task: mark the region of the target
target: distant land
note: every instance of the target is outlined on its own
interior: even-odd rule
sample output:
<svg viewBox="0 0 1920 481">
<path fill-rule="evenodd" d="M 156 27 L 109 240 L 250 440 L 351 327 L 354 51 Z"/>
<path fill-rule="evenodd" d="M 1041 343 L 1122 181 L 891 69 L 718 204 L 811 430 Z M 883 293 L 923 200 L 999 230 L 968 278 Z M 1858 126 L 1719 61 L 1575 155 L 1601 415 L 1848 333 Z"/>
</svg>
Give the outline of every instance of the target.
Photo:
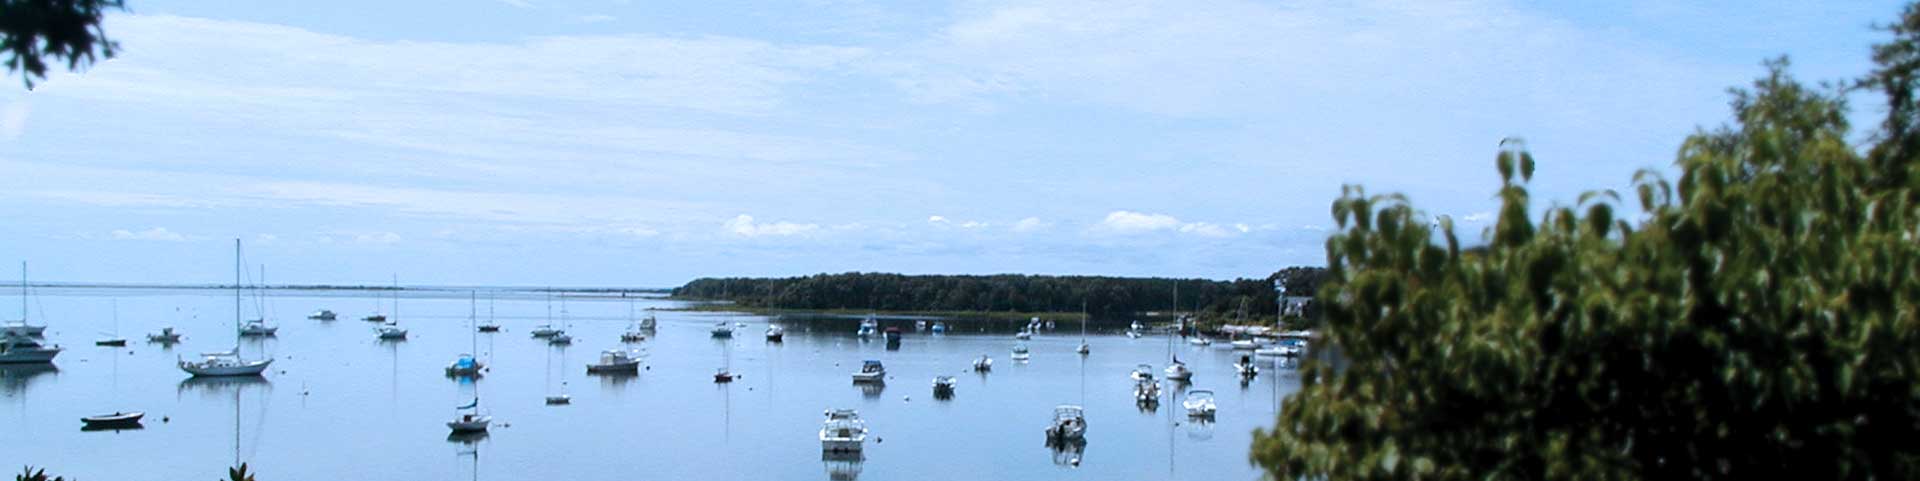
<svg viewBox="0 0 1920 481">
<path fill-rule="evenodd" d="M 474 286 L 452 285 L 343 285 L 321 284 L 292 284 L 264 285 L 248 284 L 240 287 L 251 289 L 260 288 L 272 290 L 358 290 L 381 291 L 466 291 L 471 290 L 541 292 L 594 293 L 616 294 L 620 293 L 671 294 L 673 288 L 645 287 L 573 287 L 551 286 Z M 68 282 L 33 282 L 28 284 L 28 288 L 106 288 L 129 289 L 234 289 L 234 284 L 186 284 L 140 283 Z M 0 292 L 4 292 L 6 284 L 0 284 Z"/>
</svg>

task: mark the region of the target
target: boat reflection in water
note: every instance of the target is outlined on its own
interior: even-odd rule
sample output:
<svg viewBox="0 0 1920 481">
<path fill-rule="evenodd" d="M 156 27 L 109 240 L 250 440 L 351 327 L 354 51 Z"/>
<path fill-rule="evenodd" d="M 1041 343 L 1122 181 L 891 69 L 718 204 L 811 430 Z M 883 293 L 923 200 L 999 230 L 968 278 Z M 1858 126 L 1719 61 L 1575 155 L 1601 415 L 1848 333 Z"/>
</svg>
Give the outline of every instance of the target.
<svg viewBox="0 0 1920 481">
<path fill-rule="evenodd" d="M 1213 439 L 1215 421 L 1211 418 L 1190 418 L 1184 426 L 1188 440 L 1199 441 L 1205 441 Z"/>
<path fill-rule="evenodd" d="M 0 364 L 0 392 L 4 392 L 7 397 L 14 397 L 22 394 L 39 378 L 46 374 L 56 373 L 58 369 L 55 365 L 48 363 L 36 363 L 34 364 Z"/>
<path fill-rule="evenodd" d="M 871 399 L 877 399 L 882 395 L 886 386 L 884 383 L 858 383 L 856 385 L 860 390 L 864 398 Z"/>
<path fill-rule="evenodd" d="M 857 479 L 863 469 L 864 455 L 859 451 L 822 451 L 822 458 L 823 464 L 830 480 L 839 481 L 851 481 Z"/>
<path fill-rule="evenodd" d="M 1046 444 L 1052 454 L 1052 461 L 1056 466 L 1073 468 L 1077 468 L 1081 465 L 1087 443 L 1084 438 L 1068 440 L 1048 440 Z"/>
<path fill-rule="evenodd" d="M 238 377 L 189 377 L 179 382 L 176 390 L 177 394 L 184 394 L 190 392 L 197 392 L 208 398 L 213 398 L 217 395 L 224 395 L 230 392 L 236 393 L 250 387 L 258 386 L 270 390 L 273 382 L 263 377 L 257 376 L 240 376 Z"/>
<path fill-rule="evenodd" d="M 83 432 L 89 432 L 108 431 L 117 432 L 125 430 L 143 430 L 144 426 L 137 421 L 135 422 L 104 423 L 102 424 L 84 424 L 79 430 Z"/>
</svg>

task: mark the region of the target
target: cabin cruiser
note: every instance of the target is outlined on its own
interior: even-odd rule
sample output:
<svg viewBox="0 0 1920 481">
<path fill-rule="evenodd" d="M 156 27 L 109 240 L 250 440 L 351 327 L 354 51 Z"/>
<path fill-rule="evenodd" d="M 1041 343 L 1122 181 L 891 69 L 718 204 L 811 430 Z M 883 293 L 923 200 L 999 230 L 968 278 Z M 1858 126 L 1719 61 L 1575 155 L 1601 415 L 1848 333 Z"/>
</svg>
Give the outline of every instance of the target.
<svg viewBox="0 0 1920 481">
<path fill-rule="evenodd" d="M 550 324 L 543 324 L 536 327 L 530 331 L 532 337 L 537 338 L 546 338 L 551 337 L 562 332 L 561 329 L 554 327 Z"/>
<path fill-rule="evenodd" d="M 1022 362 L 1026 361 L 1030 359 L 1030 354 L 1028 346 L 1023 343 L 1019 343 L 1012 349 L 1011 360 Z"/>
<path fill-rule="evenodd" d="M 50 363 L 63 349 L 57 346 L 46 346 L 30 336 L 0 335 L 0 364 L 13 363 Z"/>
<path fill-rule="evenodd" d="M 1129 376 L 1132 380 L 1139 381 L 1152 381 L 1155 377 L 1155 369 L 1149 364 L 1142 364 L 1136 365 L 1136 369 L 1131 372 Z"/>
<path fill-rule="evenodd" d="M 147 334 L 148 341 L 156 343 L 169 344 L 180 342 L 183 335 L 170 326 L 165 326 L 157 333 L 151 333 Z"/>
<path fill-rule="evenodd" d="M 308 316 L 309 320 L 333 321 L 337 319 L 337 314 L 329 310 L 322 309 L 313 313 Z"/>
<path fill-rule="evenodd" d="M 1149 405 L 1158 403 L 1159 397 L 1161 390 L 1158 382 L 1150 379 L 1136 380 L 1133 390 L 1136 403 Z"/>
<path fill-rule="evenodd" d="M 1056 406 L 1053 420 L 1045 429 L 1048 441 L 1076 441 L 1084 439 L 1084 434 L 1087 428 L 1083 406 L 1064 404 Z"/>
<path fill-rule="evenodd" d="M 946 323 L 940 321 L 936 321 L 931 328 L 931 332 L 935 334 L 943 334 L 948 331 L 948 327 Z"/>
<path fill-rule="evenodd" d="M 856 333 L 857 336 L 863 338 L 871 338 L 878 334 L 879 328 L 877 319 L 874 315 L 870 314 L 863 319 Z"/>
<path fill-rule="evenodd" d="M 716 323 L 710 332 L 712 337 L 717 338 L 732 338 L 734 328 L 725 321 L 721 321 Z"/>
<path fill-rule="evenodd" d="M 1186 366 L 1183 362 L 1179 361 L 1176 356 L 1165 370 L 1165 377 L 1169 380 L 1179 382 L 1190 382 L 1193 373 Z"/>
<path fill-rule="evenodd" d="M 641 360 L 637 352 L 633 351 L 617 349 L 609 349 L 602 352 L 598 362 L 587 365 L 587 373 L 638 373 Z"/>
<path fill-rule="evenodd" d="M 386 323 L 376 329 L 377 337 L 382 340 L 405 340 L 408 335 L 408 330 L 400 327 L 392 323 Z"/>
<path fill-rule="evenodd" d="M 557 330 L 555 333 L 547 338 L 550 345 L 568 345 L 572 344 L 573 340 L 572 336 L 563 330 Z"/>
<path fill-rule="evenodd" d="M 988 372 L 992 370 L 992 359 L 989 355 L 983 354 L 973 362 L 973 370 L 977 372 Z"/>
<path fill-rule="evenodd" d="M 1210 390 L 1194 390 L 1188 392 L 1185 399 L 1182 403 L 1190 417 L 1207 418 L 1212 418 L 1215 414 L 1217 407 L 1214 398 L 1214 393 Z"/>
<path fill-rule="evenodd" d="M 933 395 L 938 399 L 950 398 L 954 395 L 957 384 L 957 380 L 952 376 L 937 376 L 933 381 Z"/>
<path fill-rule="evenodd" d="M 43 325 L 35 326 L 27 324 L 23 319 L 19 321 L 7 321 L 4 323 L 0 323 L 0 336 L 29 337 L 42 337 L 47 326 Z"/>
<path fill-rule="evenodd" d="M 179 368 L 197 377 L 242 376 L 260 375 L 271 363 L 273 359 L 265 359 L 250 361 L 240 359 L 237 348 L 226 352 L 203 353 L 203 359 L 199 361 L 178 361 Z"/>
<path fill-rule="evenodd" d="M 917 320 L 914 325 L 916 331 L 923 331 L 928 329 L 928 323 L 924 320 Z"/>
<path fill-rule="evenodd" d="M 484 368 L 484 363 L 479 360 L 474 355 L 462 353 L 444 369 L 447 376 L 479 376 Z"/>
<path fill-rule="evenodd" d="M 861 451 L 868 432 L 866 425 L 855 410 L 847 409 L 826 410 L 823 425 L 819 432 L 819 437 L 823 452 L 857 452 Z"/>
<path fill-rule="evenodd" d="M 881 362 L 877 360 L 865 360 L 860 371 L 852 374 L 852 380 L 856 383 L 877 383 L 884 382 L 885 373 L 885 369 Z"/>
<path fill-rule="evenodd" d="M 244 336 L 275 336 L 278 328 L 279 327 L 267 325 L 263 319 L 254 319 L 247 322 L 239 328 L 239 335 Z"/>
<path fill-rule="evenodd" d="M 1244 379 L 1257 376 L 1259 368 L 1255 365 L 1251 356 L 1244 355 L 1234 364 L 1237 374 Z"/>
<path fill-rule="evenodd" d="M 784 327 L 776 324 L 768 327 L 765 334 L 765 339 L 770 342 L 783 342 L 784 334 Z"/>
</svg>

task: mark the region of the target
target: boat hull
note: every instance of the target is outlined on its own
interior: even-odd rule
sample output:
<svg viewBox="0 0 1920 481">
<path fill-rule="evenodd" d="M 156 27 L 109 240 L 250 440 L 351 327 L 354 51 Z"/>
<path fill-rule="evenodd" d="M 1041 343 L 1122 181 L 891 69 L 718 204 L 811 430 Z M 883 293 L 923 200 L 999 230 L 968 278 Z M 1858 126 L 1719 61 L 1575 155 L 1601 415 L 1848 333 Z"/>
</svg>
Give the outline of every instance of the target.
<svg viewBox="0 0 1920 481">
<path fill-rule="evenodd" d="M 205 366 L 187 362 L 180 362 L 180 369 L 197 377 L 222 377 L 259 376 L 271 365 L 271 359 L 236 365 Z"/>
<path fill-rule="evenodd" d="M 490 423 L 490 417 L 481 417 L 480 419 L 472 421 L 450 421 L 446 423 L 449 429 L 454 433 L 474 433 L 487 431 Z"/>
<path fill-rule="evenodd" d="M 839 452 L 843 453 L 854 452 L 859 452 L 863 450 L 864 439 L 828 438 L 821 438 L 822 450 L 825 452 Z"/>
<path fill-rule="evenodd" d="M 876 383 L 883 382 L 885 374 L 884 372 L 862 372 L 860 373 L 853 373 L 852 378 L 853 382 L 858 383 Z"/>
<path fill-rule="evenodd" d="M 117 413 L 110 415 L 93 416 L 81 418 L 82 422 L 90 427 L 124 426 L 137 425 L 145 414 L 141 412 L 135 412 L 133 413 Z"/>
<path fill-rule="evenodd" d="M 19 364 L 42 363 L 51 363 L 55 357 L 60 353 L 60 349 L 34 349 L 30 350 L 14 350 L 0 353 L 0 364 Z"/>
<path fill-rule="evenodd" d="M 591 364 L 587 365 L 587 372 L 591 374 L 612 373 L 637 373 L 640 363 L 637 361 L 608 364 Z"/>
</svg>

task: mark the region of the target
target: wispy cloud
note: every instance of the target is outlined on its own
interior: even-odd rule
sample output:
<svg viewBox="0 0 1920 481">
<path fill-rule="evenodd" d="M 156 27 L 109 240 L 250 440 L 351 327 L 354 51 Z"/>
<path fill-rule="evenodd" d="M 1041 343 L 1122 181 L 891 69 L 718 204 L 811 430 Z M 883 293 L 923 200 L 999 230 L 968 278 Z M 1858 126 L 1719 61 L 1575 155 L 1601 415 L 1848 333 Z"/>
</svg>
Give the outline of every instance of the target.
<svg viewBox="0 0 1920 481">
<path fill-rule="evenodd" d="M 577 17 L 577 21 L 588 24 L 610 22 L 616 20 L 616 17 L 604 14 L 590 14 Z"/>
<path fill-rule="evenodd" d="M 148 229 L 135 231 L 125 230 L 113 230 L 110 234 L 111 238 L 122 240 L 157 241 L 177 242 L 189 240 L 187 236 L 162 227 L 155 227 Z"/>
<path fill-rule="evenodd" d="M 1028 217 L 1015 222 L 1010 228 L 1015 232 L 1032 232 L 1044 229 L 1053 225 L 1036 217 Z"/>
<path fill-rule="evenodd" d="M 819 226 L 815 224 L 802 224 L 783 221 L 768 223 L 757 223 L 753 217 L 744 213 L 724 223 L 725 230 L 739 236 L 746 237 L 777 236 L 790 236 L 804 234 L 819 230 Z"/>
</svg>

